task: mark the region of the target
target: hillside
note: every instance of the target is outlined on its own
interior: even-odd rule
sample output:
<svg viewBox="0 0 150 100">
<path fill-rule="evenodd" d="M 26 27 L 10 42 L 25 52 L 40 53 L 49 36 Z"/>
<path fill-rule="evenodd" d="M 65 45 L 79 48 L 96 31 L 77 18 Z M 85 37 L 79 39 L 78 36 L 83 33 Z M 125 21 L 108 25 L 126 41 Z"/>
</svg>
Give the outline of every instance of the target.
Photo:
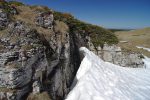
<svg viewBox="0 0 150 100">
<path fill-rule="evenodd" d="M 129 50 L 142 53 L 147 56 L 150 57 L 150 52 L 146 50 L 137 48 L 136 46 L 142 46 L 140 47 L 150 48 L 150 28 L 146 28 L 142 29 L 127 31 L 121 31 L 115 32 L 116 36 L 120 39 L 118 40 L 121 41 L 122 41 L 122 43 L 120 42 L 119 45 L 120 46 L 123 48 L 127 50 Z M 128 41 L 127 42 L 123 42 L 124 41 Z"/>
</svg>

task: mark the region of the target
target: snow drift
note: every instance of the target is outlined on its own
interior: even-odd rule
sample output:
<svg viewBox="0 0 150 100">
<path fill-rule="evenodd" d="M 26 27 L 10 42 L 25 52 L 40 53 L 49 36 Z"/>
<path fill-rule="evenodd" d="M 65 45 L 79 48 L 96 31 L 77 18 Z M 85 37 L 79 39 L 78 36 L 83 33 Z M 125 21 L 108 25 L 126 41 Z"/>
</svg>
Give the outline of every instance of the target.
<svg viewBox="0 0 150 100">
<path fill-rule="evenodd" d="M 84 55 L 85 56 L 81 63 L 80 67 L 77 73 L 76 78 L 77 82 L 75 86 L 72 90 L 68 95 L 66 99 L 67 100 L 150 100 L 150 70 L 146 68 L 128 68 L 122 67 L 106 62 L 105 62 L 93 53 L 84 47 L 81 47 L 80 50 Z M 149 59 L 148 59 L 144 61 L 147 61 L 148 63 Z"/>
</svg>

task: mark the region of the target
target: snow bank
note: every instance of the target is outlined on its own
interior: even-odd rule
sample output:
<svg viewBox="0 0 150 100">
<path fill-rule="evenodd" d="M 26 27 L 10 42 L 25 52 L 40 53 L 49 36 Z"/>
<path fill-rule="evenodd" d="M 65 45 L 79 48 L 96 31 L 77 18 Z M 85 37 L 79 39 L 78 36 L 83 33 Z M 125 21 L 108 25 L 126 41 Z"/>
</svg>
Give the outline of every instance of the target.
<svg viewBox="0 0 150 100">
<path fill-rule="evenodd" d="M 147 50 L 149 52 L 150 52 L 150 48 L 146 48 L 141 46 L 136 46 L 137 48 Z"/>
<path fill-rule="evenodd" d="M 147 69 L 150 69 L 150 58 L 149 58 L 145 56 L 144 57 L 143 61 Z"/>
<path fill-rule="evenodd" d="M 77 83 L 73 89 L 69 94 L 66 99 L 67 100 L 150 100 L 150 70 L 139 68 L 133 69 L 135 68 L 128 68 L 122 67 L 106 62 L 105 62 L 93 53 L 84 47 L 81 47 L 80 50 L 85 56 L 76 75 Z"/>
</svg>

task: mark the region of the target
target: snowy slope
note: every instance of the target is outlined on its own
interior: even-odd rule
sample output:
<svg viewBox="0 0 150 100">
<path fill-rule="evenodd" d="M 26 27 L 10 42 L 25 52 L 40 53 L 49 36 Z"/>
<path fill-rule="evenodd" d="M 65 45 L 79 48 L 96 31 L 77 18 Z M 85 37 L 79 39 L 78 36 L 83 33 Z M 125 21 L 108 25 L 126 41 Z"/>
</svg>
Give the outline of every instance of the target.
<svg viewBox="0 0 150 100">
<path fill-rule="evenodd" d="M 93 53 L 84 47 L 81 47 L 80 50 L 81 51 L 83 52 L 85 56 L 76 75 L 77 83 L 73 89 L 69 94 L 66 99 L 67 100 L 150 100 L 150 69 L 149 71 L 150 66 L 148 69 L 143 68 L 126 68 L 122 67 L 106 62 L 105 62 L 98 57 Z M 145 61 L 149 61 L 148 59 Z"/>
</svg>

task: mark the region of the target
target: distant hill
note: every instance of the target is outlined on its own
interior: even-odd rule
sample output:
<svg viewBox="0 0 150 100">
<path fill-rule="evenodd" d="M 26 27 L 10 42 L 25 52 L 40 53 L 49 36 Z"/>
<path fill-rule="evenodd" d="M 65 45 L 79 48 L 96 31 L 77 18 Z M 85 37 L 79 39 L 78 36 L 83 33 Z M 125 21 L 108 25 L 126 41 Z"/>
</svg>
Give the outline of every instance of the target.
<svg viewBox="0 0 150 100">
<path fill-rule="evenodd" d="M 113 28 L 109 28 L 108 30 L 110 30 L 112 32 L 125 31 L 129 31 L 134 29 L 119 29 L 115 28 L 117 29 Z"/>
<path fill-rule="evenodd" d="M 116 35 L 119 39 L 119 41 L 128 41 L 123 43 L 119 43 L 120 46 L 125 49 L 137 52 L 140 52 L 144 54 L 145 55 L 150 57 L 150 52 L 149 52 L 146 50 L 137 48 L 136 46 L 141 46 L 146 48 L 150 48 L 150 27 L 145 28 L 141 29 L 126 31 L 119 31 L 115 32 Z"/>
</svg>

